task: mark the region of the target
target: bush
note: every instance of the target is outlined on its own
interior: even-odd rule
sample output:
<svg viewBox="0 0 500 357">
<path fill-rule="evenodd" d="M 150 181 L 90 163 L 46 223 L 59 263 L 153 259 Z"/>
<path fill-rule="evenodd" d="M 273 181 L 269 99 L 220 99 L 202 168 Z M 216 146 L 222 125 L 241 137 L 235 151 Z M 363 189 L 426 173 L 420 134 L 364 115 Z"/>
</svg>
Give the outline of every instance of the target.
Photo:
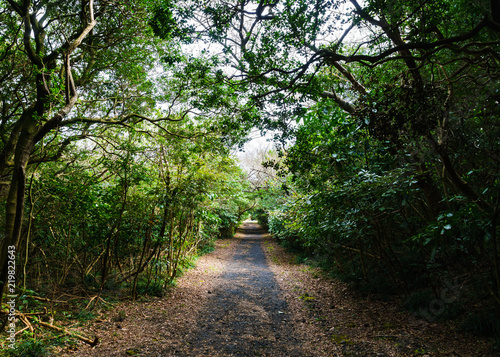
<svg viewBox="0 0 500 357">
<path fill-rule="evenodd" d="M 220 218 L 219 229 L 219 238 L 229 238 L 234 236 L 236 228 L 237 228 L 240 222 L 239 220 L 239 216 L 235 213 L 225 209 L 219 209 L 217 212 L 218 217 Z"/>
<path fill-rule="evenodd" d="M 480 336 L 492 337 L 500 339 L 500 314 L 497 312 L 492 312 L 484 311 L 482 312 L 474 313 L 469 315 L 462 324 L 462 329 Z"/>
<path fill-rule="evenodd" d="M 414 292 L 403 302 L 403 307 L 408 310 L 412 312 L 418 312 L 422 309 L 426 309 L 435 298 L 435 295 L 429 290 L 420 291 Z"/>
<path fill-rule="evenodd" d="M 269 229 L 269 216 L 268 212 L 264 209 L 260 208 L 255 210 L 252 214 L 252 219 L 254 219 L 258 221 L 259 225 L 263 228 L 267 230 Z"/>
<path fill-rule="evenodd" d="M 15 349 L 10 351 L 10 356 L 15 357 L 37 357 L 48 356 L 50 355 L 49 351 L 46 347 L 46 344 L 39 340 L 32 338 L 28 338 L 20 343 Z M 9 356 L 9 354 L 5 354 L 5 356 Z"/>
</svg>

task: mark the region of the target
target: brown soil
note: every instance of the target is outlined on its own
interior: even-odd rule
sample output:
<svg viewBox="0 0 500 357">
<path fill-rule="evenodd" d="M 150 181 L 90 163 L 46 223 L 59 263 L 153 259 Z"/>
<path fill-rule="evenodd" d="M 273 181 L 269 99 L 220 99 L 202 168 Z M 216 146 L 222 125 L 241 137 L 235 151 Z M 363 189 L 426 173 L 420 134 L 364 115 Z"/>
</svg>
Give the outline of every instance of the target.
<svg viewBox="0 0 500 357">
<path fill-rule="evenodd" d="M 295 258 L 278 245 L 272 237 L 264 232 L 254 223 L 245 223 L 233 239 L 218 241 L 215 251 L 199 259 L 196 267 L 180 278 L 177 285 L 163 298 L 157 298 L 144 302 L 123 302 L 112 311 L 80 330 L 88 336 L 98 335 L 101 342 L 94 348 L 81 344 L 76 351 L 63 351 L 58 355 L 75 356 L 326 356 L 495 356 L 489 349 L 489 341 L 458 333 L 448 326 L 415 319 L 399 310 L 395 304 L 388 301 L 371 301 L 360 297 L 343 283 L 325 277 L 317 269 L 295 263 Z"/>
</svg>

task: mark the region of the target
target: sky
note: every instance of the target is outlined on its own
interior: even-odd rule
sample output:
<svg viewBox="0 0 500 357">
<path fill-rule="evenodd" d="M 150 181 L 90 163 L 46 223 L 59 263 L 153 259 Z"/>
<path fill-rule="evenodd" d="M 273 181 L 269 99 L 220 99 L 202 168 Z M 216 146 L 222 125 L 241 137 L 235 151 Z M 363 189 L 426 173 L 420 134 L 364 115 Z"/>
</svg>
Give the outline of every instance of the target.
<svg viewBox="0 0 500 357">
<path fill-rule="evenodd" d="M 266 150 L 270 150 L 275 146 L 272 140 L 273 136 L 273 133 L 268 133 L 262 136 L 259 129 L 253 129 L 249 135 L 250 140 L 244 145 L 243 150 L 238 150 L 234 153 L 239 162 L 240 167 L 241 167 L 248 172 L 252 169 L 252 159 L 258 151 Z"/>
</svg>

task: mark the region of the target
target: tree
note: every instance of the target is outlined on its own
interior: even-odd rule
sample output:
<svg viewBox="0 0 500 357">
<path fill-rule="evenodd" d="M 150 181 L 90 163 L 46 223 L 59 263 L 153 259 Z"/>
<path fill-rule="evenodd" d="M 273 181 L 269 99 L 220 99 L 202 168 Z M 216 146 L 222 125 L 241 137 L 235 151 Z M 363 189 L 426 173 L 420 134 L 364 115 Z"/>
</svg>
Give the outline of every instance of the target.
<svg viewBox="0 0 500 357">
<path fill-rule="evenodd" d="M 109 125 L 128 128 L 135 123 L 147 121 L 167 134 L 175 135 L 160 123 L 182 121 L 195 107 L 185 100 L 186 88 L 177 87 L 178 92 L 162 90 L 160 86 L 164 78 L 154 79 L 150 72 L 157 66 L 161 66 L 160 57 L 176 57 L 177 47 L 155 38 L 148 23 L 151 2 L 145 0 L 104 2 L 82 1 L 54 1 L 10 0 L 1 4 L 0 76 L 2 80 L 1 109 L 0 175 L 6 201 L 4 235 L 2 241 L 0 287 L 2 293 L 7 272 L 7 250 L 9 246 L 19 246 L 23 220 L 27 170 L 35 165 L 60 159 L 71 144 L 78 140 L 104 135 Z M 168 104 L 163 111 L 155 106 L 160 100 Z"/>
<path fill-rule="evenodd" d="M 24 207 L 26 176 L 26 169 L 31 153 L 37 144 L 50 132 L 57 128 L 75 106 L 78 96 L 73 76 L 71 59 L 84 40 L 97 24 L 94 14 L 93 0 L 87 6 L 81 3 L 80 16 L 81 25 L 69 27 L 71 31 L 66 39 L 57 36 L 52 37 L 56 29 L 50 16 L 61 10 L 52 4 L 36 3 L 25 1 L 20 4 L 9 0 L 9 6 L 2 11 L 4 22 L 2 47 L 3 69 L 2 78 L 12 92 L 3 92 L 2 99 L 2 150 L 0 162 L 0 172 L 5 176 L 5 169 L 9 171 L 11 177 L 6 209 L 6 221 L 0 261 L 1 272 L 0 277 L 0 289 L 2 293 L 7 275 L 7 248 L 18 244 L 21 230 Z M 42 5 L 46 5 L 45 14 L 41 13 Z M 52 78 L 55 73 L 61 76 L 56 79 Z M 22 96 L 21 101 L 15 96 Z"/>
<path fill-rule="evenodd" d="M 491 1 L 490 6 L 459 1 L 452 5 L 442 1 L 402 2 L 368 1 L 363 8 L 356 0 L 349 1 L 349 5 L 336 1 L 305 1 L 243 1 L 234 6 L 225 1 L 213 2 L 208 6 L 203 2 L 194 2 L 169 13 L 181 23 L 186 18 L 195 18 L 198 28 L 192 25 L 184 30 L 207 42 L 215 42 L 222 47 L 226 60 L 220 62 L 237 70 L 232 78 L 239 79 L 244 91 L 250 90 L 257 103 L 266 96 L 272 103 L 300 107 L 309 99 L 318 100 L 331 98 L 347 113 L 365 116 L 361 120 L 369 122 L 374 135 L 383 136 L 395 142 L 402 130 L 411 131 L 412 138 L 424 137 L 439 155 L 450 179 L 464 195 L 485 209 L 491 208 L 491 203 L 486 202 L 458 174 L 447 150 L 450 113 L 458 106 L 463 106 L 474 97 L 464 97 L 460 90 L 470 77 L 491 83 L 483 93 L 485 101 L 493 100 L 496 86 L 492 82 L 498 74 L 497 58 L 494 46 L 498 46 L 496 1 Z M 357 46 L 348 41 L 357 28 L 364 37 Z M 393 79 L 399 83 L 396 87 L 384 84 Z M 293 113 L 287 112 L 281 116 L 286 128 L 286 117 Z M 386 72 L 383 77 L 374 78 L 374 73 Z M 267 125 L 272 127 L 279 124 L 268 119 Z M 375 103 L 379 108 L 369 106 L 366 102 Z M 454 23 L 466 24 L 458 29 Z"/>
<path fill-rule="evenodd" d="M 500 271 L 497 236 L 500 207 L 498 140 L 498 91 L 500 30 L 499 1 L 446 1 L 436 0 L 408 1 L 374 0 L 364 1 L 246 1 L 234 3 L 221 0 L 216 2 L 194 1 L 171 8 L 170 15 L 182 33 L 209 44 L 216 43 L 225 57 L 220 63 L 235 70 L 227 74 L 248 96 L 248 101 L 267 111 L 259 125 L 272 129 L 281 128 L 287 137 L 296 140 L 286 163 L 306 193 L 323 195 L 319 205 L 326 204 L 331 182 L 347 191 L 347 182 L 373 191 L 370 199 L 357 190 L 364 203 L 361 215 L 352 218 L 361 226 L 368 227 L 373 215 L 369 206 L 383 190 L 396 200 L 401 199 L 380 174 L 399 174 L 412 180 L 413 214 L 423 218 L 418 225 L 403 223 L 412 228 L 405 235 L 437 244 L 438 251 L 447 245 L 436 242 L 455 224 L 457 228 L 456 234 L 463 235 L 474 223 L 467 227 L 442 217 L 463 217 L 464 211 L 472 214 L 480 224 L 472 240 L 478 245 L 485 241 L 486 254 L 475 252 L 471 245 L 462 249 L 489 260 L 495 283 L 494 295 L 500 300 Z M 419 247 L 429 258 L 435 256 L 425 247 Z M 386 241 L 379 252 L 393 248 Z M 346 205 L 357 204 L 344 195 Z M 398 209 L 403 220 L 409 211 Z M 388 263 L 397 266 L 395 253 Z M 311 219 L 310 228 L 319 223 Z M 392 157 L 384 157 L 383 151 L 389 152 Z M 195 18 L 193 22 L 182 22 L 188 18 Z M 376 234 L 384 236 L 380 229 Z"/>
</svg>

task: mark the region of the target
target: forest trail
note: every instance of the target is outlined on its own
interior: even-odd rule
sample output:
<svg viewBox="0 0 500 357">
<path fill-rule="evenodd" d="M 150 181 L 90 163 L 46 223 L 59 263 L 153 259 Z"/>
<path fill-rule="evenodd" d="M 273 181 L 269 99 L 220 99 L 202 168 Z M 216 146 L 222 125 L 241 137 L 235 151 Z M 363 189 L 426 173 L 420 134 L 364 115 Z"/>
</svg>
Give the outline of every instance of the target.
<svg viewBox="0 0 500 357">
<path fill-rule="evenodd" d="M 245 222 L 238 230 L 236 238 L 217 242 L 219 246 L 214 252 L 200 258 L 195 269 L 187 271 L 168 297 L 145 303 L 131 303 L 116 311 L 114 317 L 104 320 L 93 330 L 103 341 L 93 349 L 84 346 L 72 355 L 85 356 L 275 356 L 291 357 L 297 356 L 330 356 L 333 348 L 324 335 L 322 343 L 317 343 L 318 331 L 309 331 L 295 323 L 293 313 L 286 302 L 264 251 L 264 242 L 270 237 L 255 223 Z M 317 336 L 311 340 L 307 333 Z"/>
<path fill-rule="evenodd" d="M 245 222 L 241 230 L 244 236 L 237 244 L 233 256 L 225 263 L 224 272 L 220 277 L 205 306 L 198 316 L 195 333 L 185 342 L 188 347 L 187 356 L 299 356 L 314 355 L 314 351 L 310 351 L 305 348 L 304 337 L 295 331 L 294 326 L 290 321 L 291 312 L 279 289 L 275 276 L 266 260 L 262 245 L 263 237 L 263 231 L 255 224 Z M 175 354 L 168 351 L 170 356 Z M 185 355 L 184 351 L 179 355 Z"/>
<path fill-rule="evenodd" d="M 245 222 L 234 239 L 218 240 L 216 250 L 200 258 L 196 267 L 186 272 L 167 296 L 143 301 L 123 303 L 110 313 L 106 312 L 89 327 L 81 330 L 89 334 L 89 329 L 102 340 L 95 348 L 84 346 L 65 356 L 198 356 L 208 357 L 231 356 L 323 356 L 488 356 L 485 346 L 477 339 L 463 336 L 440 325 L 414 319 L 395 308 L 394 303 L 362 300 L 343 283 L 323 277 L 318 269 L 296 263 L 294 257 L 283 249 L 255 223 Z"/>
</svg>

